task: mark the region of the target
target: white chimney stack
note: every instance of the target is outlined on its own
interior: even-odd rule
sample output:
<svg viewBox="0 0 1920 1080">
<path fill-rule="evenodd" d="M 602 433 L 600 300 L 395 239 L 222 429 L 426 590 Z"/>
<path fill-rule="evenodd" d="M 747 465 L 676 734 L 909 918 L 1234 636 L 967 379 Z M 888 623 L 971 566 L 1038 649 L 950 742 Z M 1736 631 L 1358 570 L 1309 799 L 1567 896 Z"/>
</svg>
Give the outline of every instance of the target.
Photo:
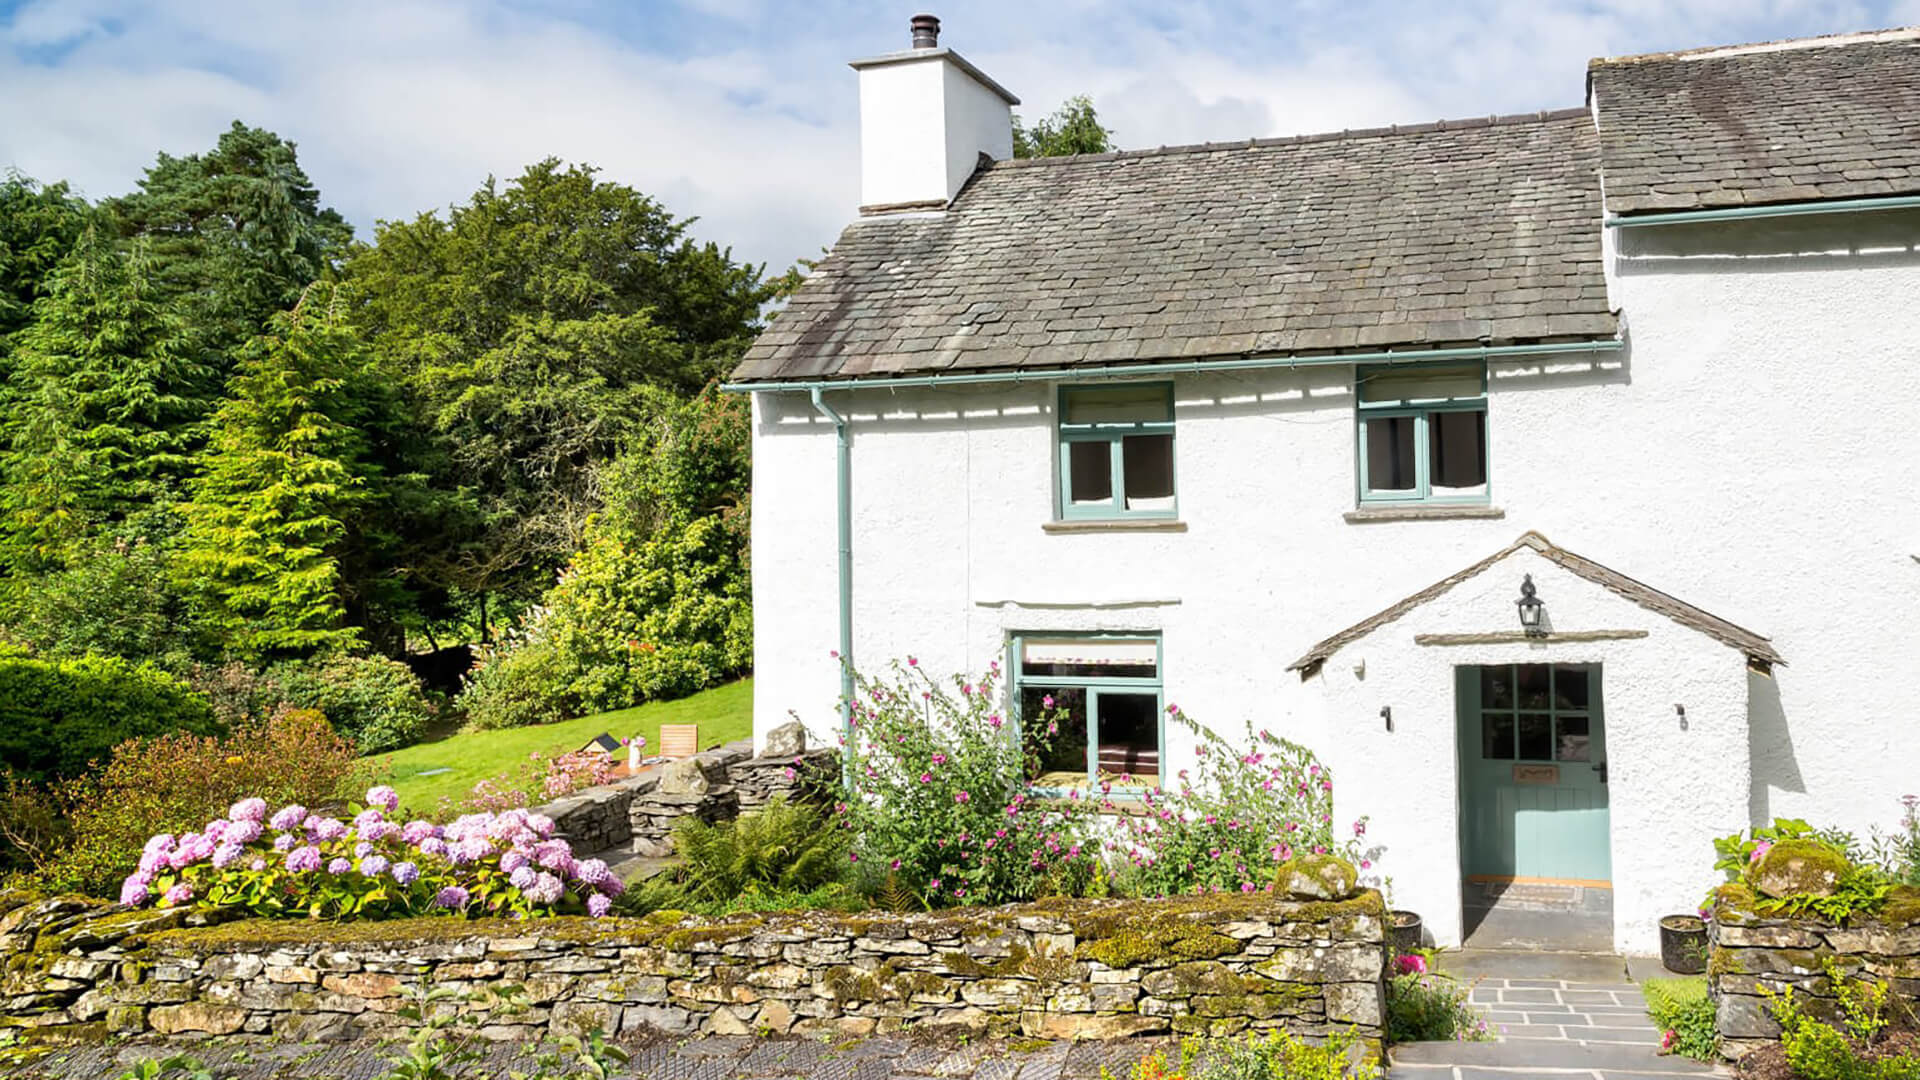
<svg viewBox="0 0 1920 1080">
<path fill-rule="evenodd" d="M 1011 110 L 1020 100 L 956 53 L 938 45 L 939 18 L 924 14 L 912 18 L 912 49 L 851 62 L 850 66 L 859 72 L 862 174 L 861 213 L 943 209 L 976 169 L 981 152 L 999 161 L 1012 157 Z"/>
</svg>

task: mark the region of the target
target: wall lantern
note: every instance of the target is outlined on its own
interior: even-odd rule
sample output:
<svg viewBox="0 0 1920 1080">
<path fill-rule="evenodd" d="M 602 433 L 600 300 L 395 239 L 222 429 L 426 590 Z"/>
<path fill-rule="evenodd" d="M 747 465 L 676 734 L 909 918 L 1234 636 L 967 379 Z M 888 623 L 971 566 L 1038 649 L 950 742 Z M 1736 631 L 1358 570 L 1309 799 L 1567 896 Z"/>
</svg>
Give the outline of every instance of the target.
<svg viewBox="0 0 1920 1080">
<path fill-rule="evenodd" d="M 1529 636 L 1544 636 L 1543 618 L 1544 604 L 1537 598 L 1535 586 L 1529 574 L 1524 576 L 1520 597 L 1516 602 L 1519 619 L 1525 633 Z"/>
</svg>

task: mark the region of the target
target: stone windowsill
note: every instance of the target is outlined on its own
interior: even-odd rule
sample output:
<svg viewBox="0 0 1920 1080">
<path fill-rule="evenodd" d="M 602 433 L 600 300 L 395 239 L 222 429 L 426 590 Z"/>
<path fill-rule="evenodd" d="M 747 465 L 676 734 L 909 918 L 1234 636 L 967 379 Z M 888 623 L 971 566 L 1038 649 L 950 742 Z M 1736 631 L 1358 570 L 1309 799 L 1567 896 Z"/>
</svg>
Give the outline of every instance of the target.
<svg viewBox="0 0 1920 1080">
<path fill-rule="evenodd" d="M 1052 534 L 1149 532 L 1186 532 L 1188 527 L 1184 521 L 1171 519 L 1090 519 L 1086 520 L 1055 520 L 1041 523 L 1043 531 Z"/>
<path fill-rule="evenodd" d="M 1505 518 L 1505 511 L 1498 507 L 1482 505 L 1411 505 L 1370 506 L 1348 511 L 1343 515 L 1345 522 L 1353 523 L 1396 522 L 1430 520 L 1495 519 Z"/>
</svg>

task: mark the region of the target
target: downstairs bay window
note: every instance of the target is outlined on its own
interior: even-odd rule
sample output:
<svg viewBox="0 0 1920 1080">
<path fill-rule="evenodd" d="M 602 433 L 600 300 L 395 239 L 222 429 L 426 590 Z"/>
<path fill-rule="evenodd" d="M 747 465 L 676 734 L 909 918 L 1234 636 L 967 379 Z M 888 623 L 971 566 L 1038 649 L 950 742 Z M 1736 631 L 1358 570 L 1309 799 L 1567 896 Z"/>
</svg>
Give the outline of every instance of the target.
<svg viewBox="0 0 1920 1080">
<path fill-rule="evenodd" d="M 1359 498 L 1362 504 L 1397 503 L 1486 503 L 1488 495 L 1486 371 L 1484 364 L 1398 367 L 1359 367 L 1356 374 Z"/>
<path fill-rule="evenodd" d="M 1014 692 L 1023 739 L 1029 750 L 1029 780 L 1037 790 L 1058 792 L 1112 781 L 1115 791 L 1159 785 L 1162 749 L 1162 696 L 1159 636 L 1151 634 L 1113 634 L 1092 636 L 1024 635 L 1014 638 Z"/>
</svg>

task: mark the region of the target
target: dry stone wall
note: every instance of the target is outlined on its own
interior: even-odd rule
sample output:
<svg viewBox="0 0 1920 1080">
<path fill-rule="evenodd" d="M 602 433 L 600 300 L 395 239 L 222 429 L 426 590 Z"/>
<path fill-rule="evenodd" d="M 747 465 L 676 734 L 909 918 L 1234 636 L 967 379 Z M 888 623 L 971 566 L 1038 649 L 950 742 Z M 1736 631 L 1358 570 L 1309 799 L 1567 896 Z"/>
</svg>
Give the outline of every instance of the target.
<svg viewBox="0 0 1920 1080">
<path fill-rule="evenodd" d="M 1920 902 L 1904 896 L 1877 918 L 1859 920 L 1857 925 L 1837 926 L 1814 920 L 1770 918 L 1755 913 L 1750 904 L 1722 896 L 1715 906 L 1709 925 L 1708 979 L 1724 1055 L 1733 1060 L 1777 1040 L 1781 1030 L 1769 1007 L 1768 993 L 1794 992 L 1809 1015 L 1832 1022 L 1840 1021 L 1840 1007 L 1828 970 L 1830 965 L 1845 978 L 1886 983 L 1892 995 L 1920 1008 Z"/>
<path fill-rule="evenodd" d="M 270 1035 L 303 1039 L 341 1039 L 394 1031 L 409 991 L 431 984 L 471 993 L 467 1007 L 485 1010 L 483 1032 L 500 1040 L 585 1030 L 858 1036 L 908 1027 L 1065 1038 L 1280 1027 L 1311 1036 L 1349 1027 L 1373 1042 L 1382 1035 L 1387 952 L 1383 904 L 1377 892 L 1335 902 L 1287 901 L 1264 894 L 1139 901 L 1064 900 L 998 908 L 883 916 L 806 913 L 703 920 L 667 912 L 640 919 L 499 921 L 441 918 L 340 924 L 255 920 L 194 927 L 182 911 L 137 911 L 85 901 L 0 894 L 0 1023 L 47 1037 Z M 525 1011 L 496 1008 L 484 992 L 512 986 L 525 991 Z"/>
</svg>

